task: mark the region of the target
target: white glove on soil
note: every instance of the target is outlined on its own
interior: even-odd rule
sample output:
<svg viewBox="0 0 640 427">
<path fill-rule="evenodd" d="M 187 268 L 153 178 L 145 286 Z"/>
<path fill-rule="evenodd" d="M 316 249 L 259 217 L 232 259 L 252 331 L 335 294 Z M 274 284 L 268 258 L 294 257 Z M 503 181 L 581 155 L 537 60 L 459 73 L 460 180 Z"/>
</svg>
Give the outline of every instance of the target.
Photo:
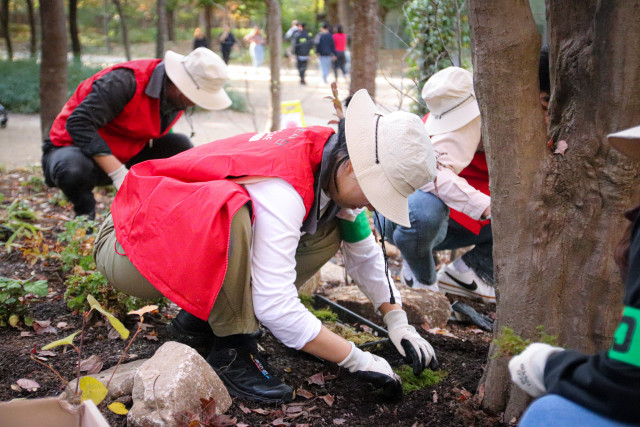
<svg viewBox="0 0 640 427">
<path fill-rule="evenodd" d="M 123 182 L 125 177 L 128 172 L 128 169 L 124 166 L 126 165 L 121 165 L 119 168 L 109 173 L 108 174 L 109 178 L 111 178 L 112 182 L 115 187 L 118 191 Z"/>
<path fill-rule="evenodd" d="M 544 370 L 548 359 L 552 354 L 565 350 L 561 348 L 542 343 L 532 343 L 521 353 L 513 357 L 509 362 L 508 366 L 511 378 L 514 383 L 524 391 L 533 397 L 538 397 L 545 393 L 546 389 L 544 383 Z"/>
<path fill-rule="evenodd" d="M 387 327 L 389 337 L 398 351 L 405 359 L 408 363 L 412 364 L 414 376 L 418 376 L 428 365 L 431 369 L 437 368 L 438 364 L 433 348 L 426 340 L 417 333 L 414 327 L 409 325 L 406 312 L 402 310 L 392 310 L 385 315 L 383 319 Z"/>
<path fill-rule="evenodd" d="M 400 378 L 395 373 L 387 361 L 380 357 L 364 351 L 358 348 L 351 342 L 352 349 L 348 356 L 341 362 L 338 365 L 347 369 L 361 379 L 372 384 L 378 388 L 382 388 L 385 395 L 391 399 L 398 400 L 402 397 L 402 387 Z"/>
</svg>

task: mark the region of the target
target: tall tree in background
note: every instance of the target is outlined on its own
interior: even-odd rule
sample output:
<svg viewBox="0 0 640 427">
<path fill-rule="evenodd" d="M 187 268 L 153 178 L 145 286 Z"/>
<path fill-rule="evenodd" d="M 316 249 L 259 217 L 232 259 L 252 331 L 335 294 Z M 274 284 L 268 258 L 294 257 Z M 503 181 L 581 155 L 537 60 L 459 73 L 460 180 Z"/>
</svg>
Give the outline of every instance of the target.
<svg viewBox="0 0 640 427">
<path fill-rule="evenodd" d="M 7 51 L 7 57 L 9 61 L 13 61 L 13 52 L 10 33 L 9 22 L 9 0 L 2 0 L 0 10 L 0 24 L 2 31 L 2 35 L 5 39 Z"/>
<path fill-rule="evenodd" d="M 35 58 L 37 54 L 37 40 L 36 25 L 35 12 L 34 7 L 33 0 L 26 0 L 28 11 L 28 15 L 30 30 L 30 46 L 29 44 L 30 52 L 30 57 Z"/>
<path fill-rule="evenodd" d="M 67 34 L 65 25 L 66 20 L 63 0 L 49 0 L 40 2 L 40 14 L 42 41 L 42 53 L 40 69 L 40 112 L 42 136 L 48 135 L 49 129 L 55 118 L 68 98 L 67 91 Z"/>
<path fill-rule="evenodd" d="M 474 42 L 473 56 L 476 90 L 482 114 L 482 136 L 487 152 L 491 183 L 494 248 L 494 265 L 499 293 L 495 335 L 506 325 L 525 338 L 537 340 L 536 327 L 542 324 L 546 332 L 557 336 L 560 345 L 591 353 L 608 347 L 622 306 L 622 288 L 619 272 L 611 257 L 625 226 L 622 214 L 640 194 L 635 180 L 640 168 L 609 147 L 606 133 L 638 124 L 640 115 L 640 56 L 635 45 L 627 41 L 640 38 L 639 0 L 601 2 L 597 0 L 569 0 L 561 2 L 547 2 L 552 85 L 549 132 L 554 144 L 550 151 L 538 93 L 538 61 L 540 40 L 528 2 L 469 0 L 470 25 Z M 493 411 L 505 410 L 505 420 L 519 415 L 530 400 L 509 381 L 506 357 L 489 359 L 481 387 L 484 391 L 483 407 Z M 489 353 L 494 354 L 495 340 Z"/>
<path fill-rule="evenodd" d="M 281 100 L 280 73 L 281 68 L 282 46 L 282 28 L 280 4 L 278 0 L 265 0 L 267 7 L 267 37 L 270 55 L 270 82 L 271 126 L 270 131 L 280 130 Z"/>
<path fill-rule="evenodd" d="M 77 20 L 77 0 L 69 0 L 69 29 L 72 47 L 72 50 L 75 60 L 81 60 L 81 46 L 79 36 Z"/>
<path fill-rule="evenodd" d="M 179 0 L 167 0 L 166 4 L 167 22 L 167 39 L 170 41 L 175 41 L 175 17 L 176 13 L 175 13 L 179 6 Z"/>
<path fill-rule="evenodd" d="M 115 4 L 120 20 L 122 34 L 122 38 L 123 46 L 125 50 L 125 56 L 128 62 L 132 59 L 130 51 L 130 44 L 128 36 L 128 29 L 126 15 L 121 4 L 120 0 L 113 0 L 114 5 Z"/>
<path fill-rule="evenodd" d="M 372 98 L 375 97 L 375 80 L 378 64 L 378 57 L 377 53 L 378 45 L 378 4 L 377 0 L 359 0 L 354 3 L 354 21 L 358 27 L 354 29 L 351 49 L 352 59 L 350 89 L 351 95 L 363 88 L 367 89 Z"/>
<path fill-rule="evenodd" d="M 167 25 L 166 22 L 166 0 L 157 0 L 157 29 L 156 52 L 156 58 L 163 58 L 165 47 Z"/>
</svg>

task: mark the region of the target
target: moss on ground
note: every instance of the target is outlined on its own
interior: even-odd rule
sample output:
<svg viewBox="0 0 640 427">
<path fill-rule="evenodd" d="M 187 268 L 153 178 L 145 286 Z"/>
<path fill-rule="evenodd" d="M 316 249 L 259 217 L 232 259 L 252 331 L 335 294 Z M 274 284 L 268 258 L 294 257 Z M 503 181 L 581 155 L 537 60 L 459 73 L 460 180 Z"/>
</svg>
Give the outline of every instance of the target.
<svg viewBox="0 0 640 427">
<path fill-rule="evenodd" d="M 430 387 L 443 381 L 448 375 L 448 371 L 438 370 L 435 371 L 426 369 L 418 376 L 414 376 L 412 367 L 408 365 L 403 365 L 393 370 L 401 378 L 402 382 L 403 391 L 405 395 L 424 388 Z"/>
</svg>

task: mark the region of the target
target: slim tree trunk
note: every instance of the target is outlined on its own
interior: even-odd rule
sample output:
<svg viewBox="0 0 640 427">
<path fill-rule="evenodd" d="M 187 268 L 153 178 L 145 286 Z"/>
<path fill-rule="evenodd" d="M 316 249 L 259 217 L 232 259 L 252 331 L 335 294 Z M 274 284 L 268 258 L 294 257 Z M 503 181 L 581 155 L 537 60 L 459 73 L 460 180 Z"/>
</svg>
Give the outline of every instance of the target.
<svg viewBox="0 0 640 427">
<path fill-rule="evenodd" d="M 270 91 L 271 95 L 270 99 L 271 109 L 271 131 L 280 130 L 281 102 L 280 72 L 281 68 L 282 38 L 281 12 L 279 0 L 265 0 L 267 7 L 267 36 L 270 53 Z"/>
<path fill-rule="evenodd" d="M 130 45 L 128 37 L 128 32 L 127 21 L 126 16 L 122 7 L 120 0 L 113 0 L 113 2 L 116 7 L 120 19 L 122 35 L 123 46 L 125 50 L 125 56 L 128 62 L 131 60 Z"/>
<path fill-rule="evenodd" d="M 211 39 L 212 33 L 212 6 L 210 5 L 205 5 L 204 9 L 205 27 L 205 35 L 211 46 L 213 47 L 212 38 Z"/>
<path fill-rule="evenodd" d="M 67 34 L 65 26 L 65 12 L 63 0 L 48 0 L 40 2 L 40 12 L 42 43 L 42 55 L 40 69 L 40 111 L 42 136 L 46 137 L 55 118 L 68 98 L 67 91 Z"/>
<path fill-rule="evenodd" d="M 37 54 L 37 40 L 36 25 L 37 27 L 35 16 L 35 12 L 34 7 L 33 0 L 26 0 L 28 11 L 30 31 L 30 57 L 35 58 Z"/>
<path fill-rule="evenodd" d="M 167 27 L 166 22 L 166 0 L 157 0 L 157 33 L 156 56 L 157 58 L 161 58 L 164 56 L 166 36 L 166 31 Z"/>
<path fill-rule="evenodd" d="M 622 302 L 622 285 L 612 255 L 624 227 L 622 213 L 639 194 L 635 181 L 639 168 L 609 148 L 605 138 L 607 133 L 637 124 L 640 116 L 640 57 L 635 46 L 627 42 L 640 37 L 640 22 L 637 18 L 640 0 L 611 2 L 592 0 L 573 0 L 549 3 L 550 49 L 552 84 L 550 134 L 557 148 L 560 141 L 566 141 L 568 148 L 564 153 L 554 153 L 547 145 L 548 138 L 538 95 L 538 63 L 540 40 L 528 2 L 469 0 L 469 19 L 473 41 L 474 79 L 483 121 L 482 137 L 487 152 L 491 183 L 495 275 L 499 292 L 495 337 L 506 325 L 525 338 L 537 340 L 536 326 L 543 325 L 546 332 L 558 336 L 559 345 L 590 352 L 606 348 L 610 342 Z M 507 367 L 508 357 L 490 359 L 481 386 L 484 390 L 483 407 L 493 411 L 505 411 L 505 421 L 519 416 L 530 399 L 510 382 Z M 495 339 L 489 353 L 496 350 Z"/>
<path fill-rule="evenodd" d="M 175 41 L 175 10 L 173 9 L 168 9 L 167 12 L 167 37 L 169 41 Z"/>
<path fill-rule="evenodd" d="M 13 61 L 13 52 L 10 33 L 9 22 L 9 0 L 2 0 L 0 12 L 0 18 L 2 30 L 3 34 L 2 35 L 5 39 L 7 51 L 7 57 L 9 61 Z"/>
<path fill-rule="evenodd" d="M 338 18 L 338 22 L 342 25 L 343 29 L 347 34 L 349 26 L 348 0 L 337 0 Z"/>
<path fill-rule="evenodd" d="M 72 50 L 75 60 L 80 60 L 81 56 L 81 47 L 78 30 L 77 19 L 77 0 L 69 0 L 69 28 L 70 36 L 72 44 Z"/>
<path fill-rule="evenodd" d="M 367 23 L 359 26 L 358 30 L 353 33 L 351 74 L 350 93 L 353 94 L 361 88 L 367 89 L 372 98 L 375 97 L 375 78 L 377 70 L 378 29 L 378 4 L 377 0 L 360 0 L 354 3 L 354 22 Z"/>
</svg>

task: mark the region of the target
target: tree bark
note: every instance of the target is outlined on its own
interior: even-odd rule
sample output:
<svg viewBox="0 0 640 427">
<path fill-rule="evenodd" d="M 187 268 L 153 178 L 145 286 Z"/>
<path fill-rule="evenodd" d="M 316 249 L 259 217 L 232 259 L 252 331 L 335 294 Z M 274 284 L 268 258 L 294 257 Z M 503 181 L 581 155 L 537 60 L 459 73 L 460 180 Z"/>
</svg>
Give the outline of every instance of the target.
<svg viewBox="0 0 640 427">
<path fill-rule="evenodd" d="M 270 86 L 271 122 L 270 131 L 275 131 L 280 129 L 281 105 L 281 95 L 280 76 L 282 52 L 281 12 L 279 0 L 265 0 L 267 7 L 267 38 L 270 54 Z"/>
<path fill-rule="evenodd" d="M 43 138 L 48 135 L 51 124 L 67 100 L 67 35 L 65 25 L 65 12 L 63 0 L 48 0 L 40 2 L 40 12 L 42 43 L 42 53 L 40 69 L 40 106 L 41 130 Z"/>
<path fill-rule="evenodd" d="M 375 79 L 377 70 L 378 28 L 378 4 L 377 0 L 361 0 L 354 2 L 354 21 L 367 24 L 360 25 L 358 31 L 353 32 L 351 72 L 350 94 L 354 94 L 358 90 L 363 88 L 367 89 L 371 97 L 375 98 Z"/>
<path fill-rule="evenodd" d="M 167 39 L 172 42 L 175 41 L 175 10 L 173 9 L 168 9 L 167 12 Z"/>
<path fill-rule="evenodd" d="M 28 9 L 28 14 L 30 30 L 30 57 L 35 58 L 37 54 L 37 40 L 36 25 L 35 12 L 34 7 L 33 0 L 26 0 L 27 5 Z"/>
<path fill-rule="evenodd" d="M 550 46 L 552 84 L 550 134 L 554 141 L 566 141 L 569 147 L 562 155 L 549 149 L 543 113 L 539 103 L 538 64 L 540 41 L 528 2 L 469 0 L 469 19 L 473 42 L 474 80 L 482 117 L 482 136 L 488 159 L 492 205 L 495 274 L 499 296 L 494 339 L 506 325 L 525 338 L 538 341 L 536 326 L 542 325 L 547 333 L 558 336 L 559 345 L 591 353 L 606 348 L 610 342 L 621 307 L 622 289 L 619 272 L 613 261 L 613 251 L 626 224 L 621 214 L 639 194 L 635 181 L 639 168 L 611 149 L 605 139 L 607 133 L 637 124 L 640 116 L 640 58 L 635 47 L 627 42 L 640 36 L 640 21 L 637 17 L 640 0 L 612 2 L 593 0 L 571 0 L 564 2 L 549 2 Z M 506 356 L 489 360 L 480 388 L 484 389 L 483 407 L 492 411 L 505 411 L 504 420 L 520 416 L 530 399 L 509 381 Z M 497 349 L 495 338 L 489 355 Z"/>
<path fill-rule="evenodd" d="M 211 36 L 212 36 L 212 6 L 210 5 L 205 5 L 204 9 L 205 27 L 205 35 L 210 44 L 211 47 L 213 47 L 213 44 Z"/>
<path fill-rule="evenodd" d="M 157 33 L 156 56 L 158 58 L 163 58 L 165 49 L 166 33 L 167 26 L 166 21 L 166 0 L 157 0 Z"/>
<path fill-rule="evenodd" d="M 13 61 L 13 52 L 9 24 L 9 0 L 2 0 L 0 11 L 0 25 L 2 29 L 3 34 L 2 35 L 5 39 L 7 51 L 7 57 L 9 61 Z"/>
<path fill-rule="evenodd" d="M 77 0 L 69 0 L 69 28 L 70 36 L 72 44 L 72 50 L 75 60 L 81 60 L 81 47 L 78 30 L 77 19 Z"/>
<path fill-rule="evenodd" d="M 130 43 L 128 37 L 128 29 L 126 15 L 122 7 L 120 0 L 113 0 L 113 2 L 116 7 L 120 20 L 122 35 L 123 46 L 125 50 L 125 56 L 128 62 L 132 59 L 130 51 Z"/>
</svg>

